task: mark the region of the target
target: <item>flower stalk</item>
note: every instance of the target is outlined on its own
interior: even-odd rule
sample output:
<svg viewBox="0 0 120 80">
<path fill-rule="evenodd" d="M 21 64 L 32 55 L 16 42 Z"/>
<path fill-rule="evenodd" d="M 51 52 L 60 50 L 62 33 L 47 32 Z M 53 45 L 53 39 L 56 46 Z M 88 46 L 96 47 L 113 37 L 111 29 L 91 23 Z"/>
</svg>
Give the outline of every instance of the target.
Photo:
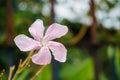
<svg viewBox="0 0 120 80">
<path fill-rule="evenodd" d="M 12 75 L 15 68 L 15 66 L 11 66 L 13 67 L 10 67 L 10 72 L 9 73 L 8 80 L 11 80 Z"/>
<path fill-rule="evenodd" d="M 22 59 L 20 59 L 20 60 L 17 71 L 16 72 L 14 76 L 13 75 L 13 80 L 16 80 L 17 76 L 29 65 L 31 58 L 31 57 L 34 52 L 35 51 L 31 51 L 30 53 L 23 63 L 22 64 Z"/>
<path fill-rule="evenodd" d="M 0 74 L 0 80 L 2 80 L 2 78 L 5 72 L 4 68 Z"/>
<path fill-rule="evenodd" d="M 30 80 L 34 80 L 43 70 L 47 65 L 43 65 L 36 73 Z"/>
</svg>

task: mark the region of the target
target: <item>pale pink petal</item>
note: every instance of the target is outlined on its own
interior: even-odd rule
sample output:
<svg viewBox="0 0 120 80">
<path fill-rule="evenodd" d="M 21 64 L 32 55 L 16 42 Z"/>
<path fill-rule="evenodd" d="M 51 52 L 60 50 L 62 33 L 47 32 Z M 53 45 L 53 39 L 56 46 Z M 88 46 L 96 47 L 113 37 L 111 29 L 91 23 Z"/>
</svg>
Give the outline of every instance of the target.
<svg viewBox="0 0 120 80">
<path fill-rule="evenodd" d="M 48 47 L 42 47 L 37 54 L 33 55 L 32 58 L 33 63 L 41 65 L 45 65 L 50 64 L 51 60 L 51 55 Z"/>
<path fill-rule="evenodd" d="M 38 19 L 30 26 L 29 31 L 30 33 L 34 38 L 35 39 L 39 41 L 43 38 L 44 29 L 43 22 L 42 20 Z"/>
<path fill-rule="evenodd" d="M 52 52 L 53 56 L 54 56 L 55 60 L 62 62 L 65 62 L 66 61 L 67 51 L 63 44 L 57 42 L 51 41 L 49 41 L 48 46 Z"/>
<path fill-rule="evenodd" d="M 28 37 L 23 34 L 16 36 L 14 40 L 16 45 L 17 45 L 18 48 L 22 51 L 28 51 L 40 48 L 40 46 L 41 46 L 39 42 L 34 40 L 33 39 Z"/>
<path fill-rule="evenodd" d="M 47 30 L 45 34 L 45 35 L 44 39 L 48 41 L 51 40 L 58 38 L 60 38 L 60 37 L 65 35 L 68 31 L 68 30 L 67 26 L 62 25 L 55 23 L 51 25 L 50 25 Z"/>
</svg>

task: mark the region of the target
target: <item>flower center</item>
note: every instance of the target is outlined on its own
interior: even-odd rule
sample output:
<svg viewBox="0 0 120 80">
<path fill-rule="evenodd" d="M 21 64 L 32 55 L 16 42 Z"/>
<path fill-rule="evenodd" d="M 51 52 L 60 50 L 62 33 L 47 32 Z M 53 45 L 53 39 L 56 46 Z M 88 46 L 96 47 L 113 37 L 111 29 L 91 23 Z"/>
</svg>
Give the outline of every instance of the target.
<svg viewBox="0 0 120 80">
<path fill-rule="evenodd" d="M 42 46 L 47 46 L 48 42 L 43 40 L 42 43 L 41 41 Z"/>
</svg>

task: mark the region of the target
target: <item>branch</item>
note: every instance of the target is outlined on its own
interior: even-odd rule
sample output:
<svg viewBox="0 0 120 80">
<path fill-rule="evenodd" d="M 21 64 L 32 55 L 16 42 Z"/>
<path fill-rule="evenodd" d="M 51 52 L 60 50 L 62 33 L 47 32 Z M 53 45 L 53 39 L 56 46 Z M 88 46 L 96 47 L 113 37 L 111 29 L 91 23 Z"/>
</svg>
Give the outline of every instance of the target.
<svg viewBox="0 0 120 80">
<path fill-rule="evenodd" d="M 43 71 L 43 69 L 48 65 L 43 65 L 38 71 L 30 80 L 34 80 L 39 74 L 39 73 Z"/>
<path fill-rule="evenodd" d="M 81 29 L 79 31 L 77 35 L 71 39 L 69 43 L 72 45 L 74 45 L 78 43 L 84 36 L 87 31 L 88 27 L 87 28 L 84 24 Z"/>
<path fill-rule="evenodd" d="M 11 80 L 12 75 L 15 68 L 15 66 L 11 66 L 13 67 L 10 67 L 10 74 L 9 72 L 8 80 Z"/>
</svg>

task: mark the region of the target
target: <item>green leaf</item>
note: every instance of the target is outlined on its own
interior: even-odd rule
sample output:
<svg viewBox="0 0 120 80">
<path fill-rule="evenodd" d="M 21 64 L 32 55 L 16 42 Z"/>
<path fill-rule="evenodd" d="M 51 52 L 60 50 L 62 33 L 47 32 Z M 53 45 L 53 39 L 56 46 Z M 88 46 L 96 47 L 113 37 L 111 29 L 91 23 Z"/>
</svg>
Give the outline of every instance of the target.
<svg viewBox="0 0 120 80">
<path fill-rule="evenodd" d="M 51 65 L 49 65 L 46 67 L 45 68 L 38 76 L 35 80 L 52 80 L 52 75 L 51 71 L 52 73 L 51 69 Z"/>
<path fill-rule="evenodd" d="M 78 63 L 79 64 L 76 64 L 72 65 L 74 64 L 70 64 L 66 66 L 65 65 L 61 72 L 61 76 L 62 80 L 93 80 L 94 75 L 93 71 L 94 73 L 93 68 L 93 63 L 91 58 L 88 58 L 83 61 Z"/>
<path fill-rule="evenodd" d="M 114 53 L 114 48 L 110 45 L 109 44 L 107 51 L 109 60 L 110 59 L 111 59 Z"/>
<path fill-rule="evenodd" d="M 18 80 L 26 80 L 27 77 L 30 73 L 30 69 L 26 68 L 28 69 L 26 69 L 21 73 L 17 79 Z"/>
<path fill-rule="evenodd" d="M 117 46 L 116 48 L 115 59 L 115 63 L 117 71 L 117 73 L 120 80 L 120 75 L 119 77 L 120 71 L 120 47 Z"/>
</svg>

